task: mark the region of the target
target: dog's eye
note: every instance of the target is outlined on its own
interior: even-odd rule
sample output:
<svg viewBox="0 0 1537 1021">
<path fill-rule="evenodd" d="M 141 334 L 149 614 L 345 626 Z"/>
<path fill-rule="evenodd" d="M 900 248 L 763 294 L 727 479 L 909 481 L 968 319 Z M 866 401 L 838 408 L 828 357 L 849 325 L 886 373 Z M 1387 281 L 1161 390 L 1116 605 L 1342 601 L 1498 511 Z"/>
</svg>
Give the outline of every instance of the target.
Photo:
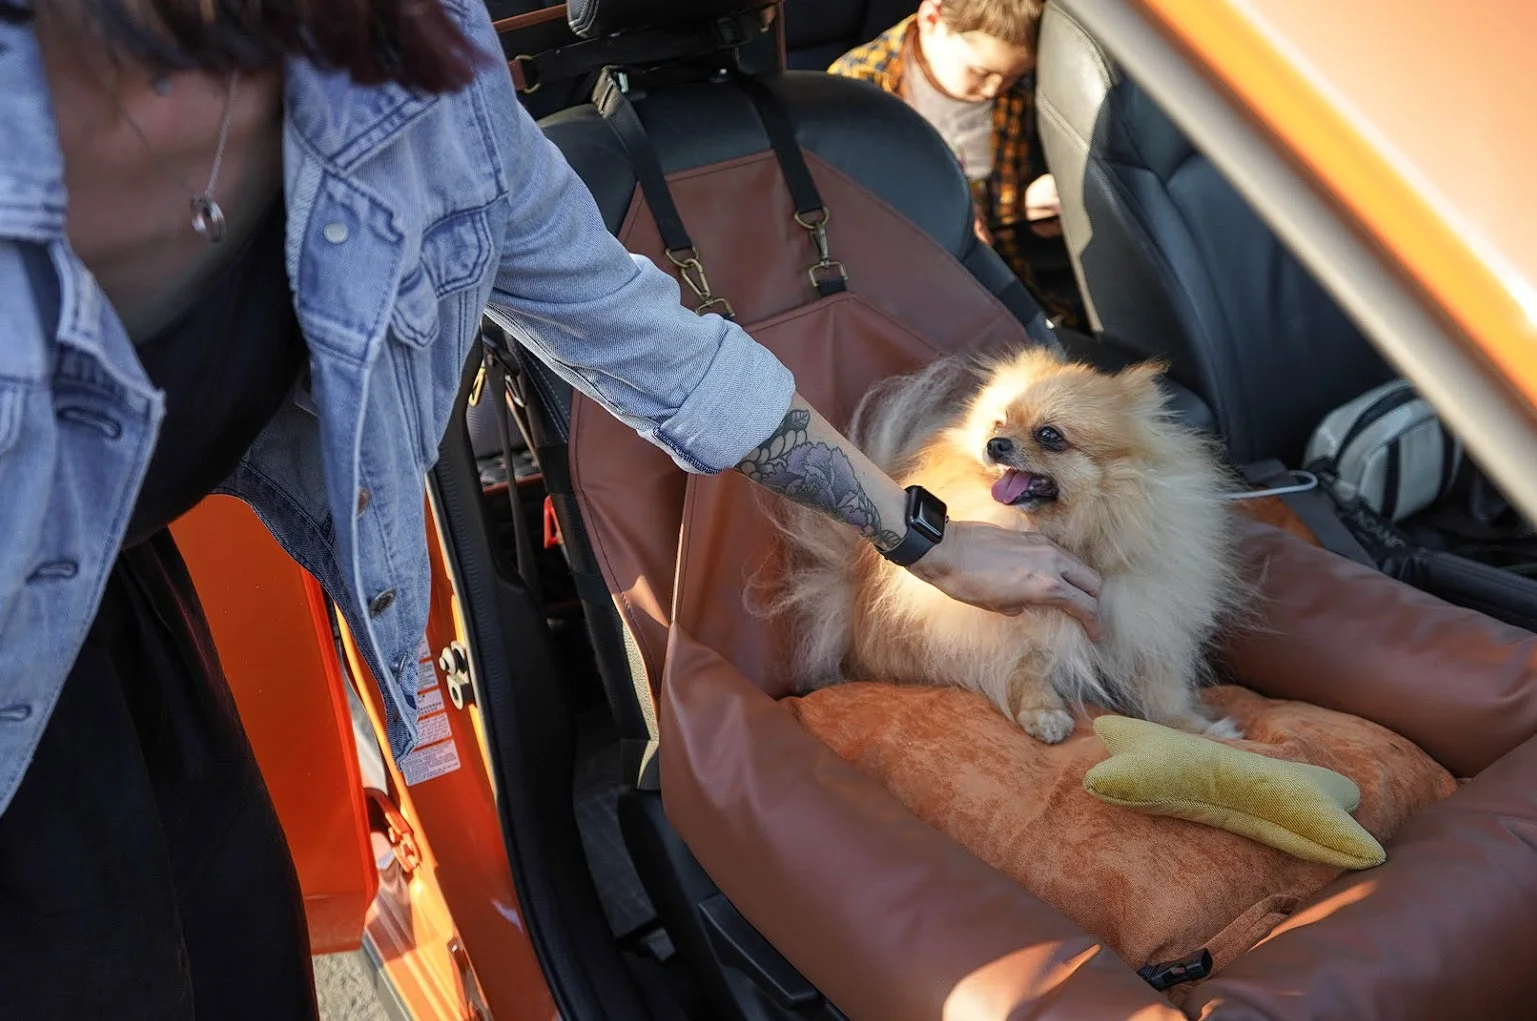
<svg viewBox="0 0 1537 1021">
<path fill-rule="evenodd" d="M 1064 436 L 1054 427 L 1046 425 L 1036 429 L 1034 433 L 1035 440 L 1045 449 L 1055 451 L 1066 450 L 1067 442 Z"/>
</svg>

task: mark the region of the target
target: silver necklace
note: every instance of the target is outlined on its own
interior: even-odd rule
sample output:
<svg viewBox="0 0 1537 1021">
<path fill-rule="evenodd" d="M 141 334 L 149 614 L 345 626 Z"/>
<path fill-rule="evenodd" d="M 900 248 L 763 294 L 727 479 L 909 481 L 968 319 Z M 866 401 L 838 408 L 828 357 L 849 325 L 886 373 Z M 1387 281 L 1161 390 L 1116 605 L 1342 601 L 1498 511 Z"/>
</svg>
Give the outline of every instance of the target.
<svg viewBox="0 0 1537 1021">
<path fill-rule="evenodd" d="M 207 184 L 200 193 L 193 193 L 193 189 L 165 163 L 140 127 L 129 114 L 115 90 L 110 90 L 114 101 L 124 119 L 165 174 L 173 180 L 188 193 L 191 210 L 191 226 L 196 233 L 213 245 L 222 241 L 226 232 L 226 218 L 213 193 L 221 168 L 231 124 L 239 72 L 235 71 L 230 74 L 224 111 L 222 116 L 215 156 Z M 163 96 L 168 88 L 157 81 L 155 91 Z"/>
</svg>

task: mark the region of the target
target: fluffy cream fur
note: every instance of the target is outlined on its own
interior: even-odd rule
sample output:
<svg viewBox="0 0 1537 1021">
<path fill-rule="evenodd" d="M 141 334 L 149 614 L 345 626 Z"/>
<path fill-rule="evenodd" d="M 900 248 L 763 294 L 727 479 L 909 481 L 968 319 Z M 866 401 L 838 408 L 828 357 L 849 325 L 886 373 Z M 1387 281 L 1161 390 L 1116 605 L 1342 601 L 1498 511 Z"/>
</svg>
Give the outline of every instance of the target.
<svg viewBox="0 0 1537 1021">
<path fill-rule="evenodd" d="M 1042 742 L 1062 741 L 1074 728 L 1070 709 L 1087 701 L 1191 731 L 1236 736 L 1231 723 L 1208 719 L 1194 693 L 1205 678 L 1205 647 L 1238 598 L 1233 511 L 1224 494 L 1237 488 L 1209 441 L 1173 422 L 1158 384 L 1158 366 L 1137 366 L 1111 376 L 1034 349 L 987 362 L 952 357 L 879 385 L 864 398 L 849 429 L 851 440 L 904 485 L 921 484 L 947 503 L 951 517 L 1040 532 L 1100 572 L 1103 640 L 1092 644 L 1077 621 L 1057 609 L 1033 610 L 1012 618 L 962 604 L 885 560 L 846 529 L 809 510 L 776 500 L 787 553 L 776 608 L 791 615 L 798 640 L 795 670 L 802 691 L 849 679 L 955 685 L 978 691 Z M 1008 506 L 995 499 L 992 487 L 1010 469 L 1034 480 L 1044 496 Z"/>
</svg>

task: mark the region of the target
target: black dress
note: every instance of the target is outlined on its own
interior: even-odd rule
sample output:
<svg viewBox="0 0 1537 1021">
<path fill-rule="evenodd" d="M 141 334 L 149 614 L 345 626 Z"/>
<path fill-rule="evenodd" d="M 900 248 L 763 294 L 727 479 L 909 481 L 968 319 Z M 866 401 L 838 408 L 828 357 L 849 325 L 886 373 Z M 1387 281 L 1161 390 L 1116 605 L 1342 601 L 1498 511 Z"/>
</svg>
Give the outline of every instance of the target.
<svg viewBox="0 0 1537 1021">
<path fill-rule="evenodd" d="M 306 357 L 283 265 L 283 204 L 277 201 L 234 261 L 178 320 L 137 348 L 148 375 L 167 395 L 167 415 L 123 548 L 110 574 L 104 599 L 22 783 L 0 821 L 0 1019 L 75 1020 L 314 1019 L 317 1015 L 302 900 L 287 845 L 228 690 L 199 601 L 167 526 L 225 478 L 289 393 Z"/>
</svg>

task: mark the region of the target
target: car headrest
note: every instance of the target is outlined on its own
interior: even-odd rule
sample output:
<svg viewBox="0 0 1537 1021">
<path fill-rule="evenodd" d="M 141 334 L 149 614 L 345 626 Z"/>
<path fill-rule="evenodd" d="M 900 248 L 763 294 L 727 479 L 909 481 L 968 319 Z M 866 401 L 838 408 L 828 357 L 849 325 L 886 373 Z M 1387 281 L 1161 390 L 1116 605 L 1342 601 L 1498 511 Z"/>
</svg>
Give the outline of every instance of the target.
<svg viewBox="0 0 1537 1021">
<path fill-rule="evenodd" d="M 1119 66 L 1088 32 L 1053 6 L 1041 26 L 1038 96 L 1048 96 L 1054 115 L 1066 123 L 1085 145 L 1091 141 L 1104 159 L 1152 170 L 1164 178 L 1195 152 L 1193 146 L 1150 96 L 1134 82 L 1124 77 Z"/>
<path fill-rule="evenodd" d="M 639 29 L 658 29 L 710 22 L 715 19 L 774 5 L 778 0 L 571 0 L 567 6 L 568 21 L 574 33 L 583 38 L 596 38 Z"/>
</svg>

